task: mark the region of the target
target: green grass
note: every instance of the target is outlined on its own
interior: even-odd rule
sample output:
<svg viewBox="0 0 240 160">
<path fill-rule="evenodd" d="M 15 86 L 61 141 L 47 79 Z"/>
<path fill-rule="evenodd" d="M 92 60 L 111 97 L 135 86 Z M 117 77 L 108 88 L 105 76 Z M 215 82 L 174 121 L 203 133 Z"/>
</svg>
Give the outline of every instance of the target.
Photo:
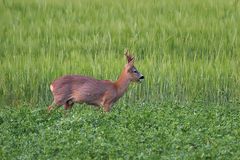
<svg viewBox="0 0 240 160">
<path fill-rule="evenodd" d="M 166 159 L 217 159 L 235 159 L 239 158 L 240 110 L 240 43 L 239 39 L 240 21 L 240 8 L 239 0 L 196 0 L 192 1 L 184 0 L 161 0 L 157 1 L 131 0 L 112 1 L 108 0 L 82 0 L 78 1 L 54 0 L 0 0 L 0 134 L 0 159 L 78 159 L 92 158 L 153 159 L 159 157 Z M 114 107 L 111 113 L 106 113 L 84 105 L 78 105 L 66 115 L 60 109 L 50 114 L 46 114 L 46 108 L 53 101 L 48 85 L 56 78 L 65 74 L 79 74 L 92 76 L 101 79 L 116 80 L 125 63 L 123 54 L 126 47 L 136 56 L 136 66 L 146 78 L 145 82 L 139 85 L 135 84 L 131 86 L 128 92 Z"/>
<path fill-rule="evenodd" d="M 77 106 L 71 111 L 63 115 L 62 110 L 48 114 L 44 109 L 30 109 L 26 107 L 20 109 L 12 108 L 5 108 L 3 113 L 1 113 L 1 143 L 2 147 L 0 151 L 2 159 L 96 159 L 117 159 L 115 158 L 127 159 L 165 159 L 238 159 L 240 154 L 239 149 L 240 145 L 239 110 L 239 106 L 234 105 L 220 106 L 213 105 L 207 106 L 195 104 L 191 105 L 161 104 L 136 104 L 131 106 L 122 104 L 109 113 L 105 113 L 87 106 Z"/>
</svg>

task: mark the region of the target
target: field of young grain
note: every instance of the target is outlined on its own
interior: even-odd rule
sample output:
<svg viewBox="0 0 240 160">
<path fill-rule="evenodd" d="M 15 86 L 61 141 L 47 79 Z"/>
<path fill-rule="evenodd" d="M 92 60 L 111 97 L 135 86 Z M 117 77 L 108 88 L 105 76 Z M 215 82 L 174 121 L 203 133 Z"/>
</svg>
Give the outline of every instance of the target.
<svg viewBox="0 0 240 160">
<path fill-rule="evenodd" d="M 99 0 L 70 0 L 1 0 L 0 6 L 0 159 L 160 159 L 217 159 L 237 159 L 240 155 L 240 43 L 239 39 L 240 19 L 240 0 L 197 0 L 193 1 L 185 0 L 151 0 L 147 1 L 141 0 L 123 1 Z M 110 113 L 104 113 L 100 110 L 86 105 L 75 105 L 71 111 L 64 112 L 62 107 L 48 115 L 47 107 L 52 101 L 49 85 L 55 78 L 65 74 L 78 74 L 92 76 L 98 79 L 105 79 L 116 80 L 126 62 L 123 55 L 126 48 L 136 56 L 135 65 L 145 77 L 144 83 L 131 85 L 127 94 L 116 103 Z"/>
</svg>

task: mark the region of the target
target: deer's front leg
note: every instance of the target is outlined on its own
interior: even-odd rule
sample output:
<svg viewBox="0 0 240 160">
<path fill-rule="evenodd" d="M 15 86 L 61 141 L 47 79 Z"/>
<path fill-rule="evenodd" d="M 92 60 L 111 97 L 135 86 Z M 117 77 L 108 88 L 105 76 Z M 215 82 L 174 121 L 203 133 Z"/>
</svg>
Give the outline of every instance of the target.
<svg viewBox="0 0 240 160">
<path fill-rule="evenodd" d="M 103 104 L 103 108 L 104 112 L 109 112 L 111 110 L 112 104 L 111 102 L 107 102 Z"/>
<path fill-rule="evenodd" d="M 114 92 L 106 92 L 103 97 L 102 100 L 101 105 L 103 108 L 104 112 L 109 112 L 110 111 L 112 106 L 114 102 L 115 94 Z"/>
</svg>

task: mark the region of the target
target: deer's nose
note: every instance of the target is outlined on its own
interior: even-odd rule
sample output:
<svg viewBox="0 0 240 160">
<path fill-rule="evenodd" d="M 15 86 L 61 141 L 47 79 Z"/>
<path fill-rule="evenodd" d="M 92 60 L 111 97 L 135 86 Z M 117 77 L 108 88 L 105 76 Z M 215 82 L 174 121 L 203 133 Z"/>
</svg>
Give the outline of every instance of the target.
<svg viewBox="0 0 240 160">
<path fill-rule="evenodd" d="M 144 76 L 142 74 L 141 77 L 139 79 L 143 80 L 144 78 Z"/>
</svg>

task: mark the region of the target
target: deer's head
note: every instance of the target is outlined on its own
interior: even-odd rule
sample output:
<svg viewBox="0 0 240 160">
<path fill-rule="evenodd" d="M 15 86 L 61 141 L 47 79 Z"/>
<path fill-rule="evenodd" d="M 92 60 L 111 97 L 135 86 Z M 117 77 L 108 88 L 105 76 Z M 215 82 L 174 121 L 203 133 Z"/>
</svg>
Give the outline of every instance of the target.
<svg viewBox="0 0 240 160">
<path fill-rule="evenodd" d="M 129 54 L 128 49 L 125 53 L 126 58 L 127 60 L 127 64 L 126 64 L 124 69 L 126 74 L 131 81 L 134 82 L 142 82 L 140 81 L 144 80 L 144 76 L 140 73 L 134 65 L 134 58 L 133 56 Z"/>
</svg>

